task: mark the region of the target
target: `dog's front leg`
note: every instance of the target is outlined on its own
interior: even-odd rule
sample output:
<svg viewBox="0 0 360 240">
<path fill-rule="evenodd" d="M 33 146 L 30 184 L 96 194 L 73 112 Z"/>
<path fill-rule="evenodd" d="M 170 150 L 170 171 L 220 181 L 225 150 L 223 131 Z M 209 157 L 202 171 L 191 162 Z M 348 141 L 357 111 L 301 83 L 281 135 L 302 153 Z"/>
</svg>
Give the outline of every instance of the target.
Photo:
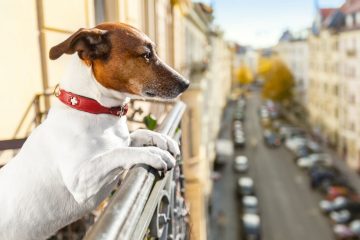
<svg viewBox="0 0 360 240">
<path fill-rule="evenodd" d="M 164 150 L 169 151 L 172 155 L 176 157 L 180 154 L 180 151 L 178 143 L 171 138 L 169 136 L 152 131 L 143 129 L 138 129 L 131 133 L 130 136 L 131 141 L 130 146 L 136 147 L 149 146 L 156 146 Z"/>
<path fill-rule="evenodd" d="M 69 163 L 67 164 L 61 164 L 61 171 L 64 183 L 75 199 L 80 204 L 84 203 L 90 198 L 99 192 L 100 189 L 115 180 L 122 170 L 128 169 L 137 164 L 145 164 L 162 171 L 165 171 L 175 166 L 175 158 L 168 152 L 159 148 L 150 146 L 148 147 L 123 147 L 112 150 L 97 156 L 88 161 L 85 161 L 81 166 Z"/>
</svg>

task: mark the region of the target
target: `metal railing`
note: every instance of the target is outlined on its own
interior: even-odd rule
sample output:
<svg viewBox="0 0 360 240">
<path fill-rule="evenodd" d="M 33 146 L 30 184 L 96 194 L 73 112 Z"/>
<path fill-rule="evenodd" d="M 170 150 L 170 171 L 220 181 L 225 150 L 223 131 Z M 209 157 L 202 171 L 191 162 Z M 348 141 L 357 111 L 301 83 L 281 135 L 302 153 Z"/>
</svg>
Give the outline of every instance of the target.
<svg viewBox="0 0 360 240">
<path fill-rule="evenodd" d="M 165 174 L 161 174 L 147 166 L 137 166 L 129 170 L 119 188 L 111 199 L 107 207 L 95 223 L 87 233 L 84 239 L 89 240 L 141 239 L 188 239 L 189 232 L 187 218 L 188 213 L 184 198 L 184 180 L 182 169 L 181 159 L 179 158 L 176 166 Z M 179 142 L 181 133 L 179 126 L 181 119 L 185 109 L 185 105 L 181 102 L 177 102 L 157 129 L 158 132 L 169 135 Z"/>
</svg>

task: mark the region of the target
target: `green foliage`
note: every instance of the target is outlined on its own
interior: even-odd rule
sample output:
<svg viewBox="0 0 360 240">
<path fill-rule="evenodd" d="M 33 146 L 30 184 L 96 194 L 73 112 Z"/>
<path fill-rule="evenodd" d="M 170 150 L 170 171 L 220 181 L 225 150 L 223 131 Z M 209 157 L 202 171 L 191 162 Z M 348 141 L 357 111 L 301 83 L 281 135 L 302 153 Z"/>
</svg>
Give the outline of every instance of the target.
<svg viewBox="0 0 360 240">
<path fill-rule="evenodd" d="M 157 120 L 150 114 L 146 116 L 145 116 L 143 120 L 144 123 L 147 128 L 147 129 L 151 130 L 155 130 L 155 129 L 157 126 Z"/>
</svg>

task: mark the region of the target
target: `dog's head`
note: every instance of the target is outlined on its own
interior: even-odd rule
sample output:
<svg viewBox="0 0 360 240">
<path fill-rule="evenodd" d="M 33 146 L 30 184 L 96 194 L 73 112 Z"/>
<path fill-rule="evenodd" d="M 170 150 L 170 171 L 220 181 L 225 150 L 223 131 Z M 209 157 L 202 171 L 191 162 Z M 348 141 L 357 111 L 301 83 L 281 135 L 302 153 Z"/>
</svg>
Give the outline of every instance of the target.
<svg viewBox="0 0 360 240">
<path fill-rule="evenodd" d="M 174 98 L 187 89 L 189 85 L 189 81 L 185 79 L 177 72 L 160 60 L 156 53 L 155 46 L 153 42 L 142 32 L 126 24 L 118 23 L 104 23 L 90 29 L 80 29 L 63 42 L 51 48 L 49 53 L 50 59 L 54 60 L 58 58 L 63 54 L 72 54 L 76 52 L 86 65 L 92 66 L 94 76 L 99 83 L 107 88 L 122 92 L 149 97 Z"/>
</svg>

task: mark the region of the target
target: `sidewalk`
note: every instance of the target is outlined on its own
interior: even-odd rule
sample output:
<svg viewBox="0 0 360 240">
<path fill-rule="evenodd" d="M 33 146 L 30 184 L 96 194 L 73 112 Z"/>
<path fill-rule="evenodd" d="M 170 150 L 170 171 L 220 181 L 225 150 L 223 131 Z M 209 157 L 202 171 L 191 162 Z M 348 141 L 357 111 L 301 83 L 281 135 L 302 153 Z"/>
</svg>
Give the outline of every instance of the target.
<svg viewBox="0 0 360 240">
<path fill-rule="evenodd" d="M 349 168 L 345 161 L 332 149 L 324 146 L 325 147 L 323 147 L 325 151 L 330 153 L 334 158 L 334 165 L 339 169 L 342 174 L 348 178 L 349 182 L 360 195 L 360 178 L 358 174 L 353 170 Z"/>
</svg>

